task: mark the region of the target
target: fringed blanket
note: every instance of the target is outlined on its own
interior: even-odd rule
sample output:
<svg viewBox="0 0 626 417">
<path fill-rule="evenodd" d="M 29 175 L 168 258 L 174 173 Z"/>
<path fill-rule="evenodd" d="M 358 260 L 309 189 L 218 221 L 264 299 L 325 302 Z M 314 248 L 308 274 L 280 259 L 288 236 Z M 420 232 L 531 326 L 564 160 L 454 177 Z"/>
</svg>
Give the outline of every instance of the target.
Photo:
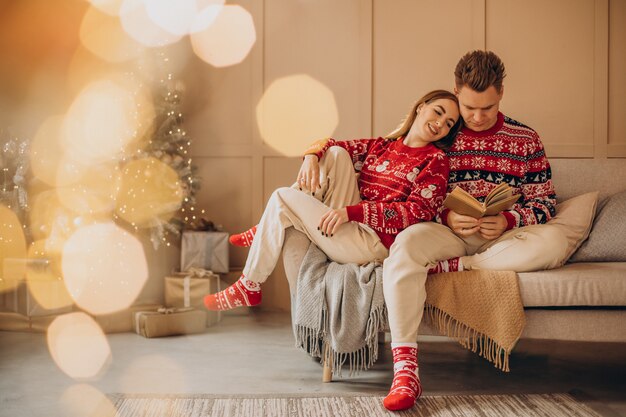
<svg viewBox="0 0 626 417">
<path fill-rule="evenodd" d="M 443 335 L 454 338 L 464 347 L 480 355 L 505 372 L 509 372 L 509 355 L 521 335 L 525 325 L 525 317 L 516 273 L 511 271 L 497 271 L 479 270 L 436 274 L 428 277 L 426 284 L 427 297 L 426 302 L 427 315 L 433 326 Z"/>
<path fill-rule="evenodd" d="M 387 328 L 387 318 L 382 289 L 382 267 L 373 263 L 362 266 L 329 262 L 325 254 L 312 243 L 304 257 L 298 278 L 295 304 L 294 325 L 296 345 L 314 357 L 322 358 L 324 344 L 330 347 L 333 373 L 340 377 L 342 368 L 347 362 L 351 373 L 369 369 L 378 358 L 378 334 Z M 432 275 L 426 282 L 427 299 L 426 304 L 427 316 L 438 331 L 443 335 L 457 339 L 461 345 L 492 362 L 499 369 L 509 372 L 508 357 L 525 326 L 525 318 L 516 273 L 508 271 L 467 271 Z"/>
<path fill-rule="evenodd" d="M 356 371 L 369 369 L 378 358 L 378 333 L 386 328 L 387 320 L 382 287 L 382 268 L 373 262 L 362 266 L 354 264 L 340 264 L 329 262 L 325 254 L 315 245 L 311 243 L 302 263 L 298 278 L 295 304 L 294 327 L 296 346 L 302 348 L 314 357 L 322 358 L 324 344 L 329 345 L 331 356 L 333 373 L 340 376 L 343 365 L 349 362 L 350 374 Z"/>
</svg>

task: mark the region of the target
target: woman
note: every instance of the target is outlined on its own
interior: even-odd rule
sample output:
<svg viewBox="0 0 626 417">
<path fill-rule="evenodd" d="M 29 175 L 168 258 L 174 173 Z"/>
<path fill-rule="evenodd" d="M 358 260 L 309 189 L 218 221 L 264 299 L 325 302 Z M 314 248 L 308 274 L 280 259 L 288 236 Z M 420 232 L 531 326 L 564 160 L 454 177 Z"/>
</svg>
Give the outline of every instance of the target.
<svg viewBox="0 0 626 417">
<path fill-rule="evenodd" d="M 231 243 L 251 247 L 242 275 L 238 281 L 223 291 L 205 296 L 205 306 L 210 310 L 227 310 L 241 306 L 256 306 L 262 301 L 261 285 L 273 271 L 280 257 L 286 227 L 293 227 L 304 233 L 332 260 L 339 263 L 366 263 L 387 258 L 390 246 L 399 232 L 414 223 L 431 220 L 440 208 L 446 192 L 449 168 L 447 158 L 442 150 L 452 145 L 455 135 L 462 126 L 456 95 L 444 90 L 434 90 L 416 102 L 400 127 L 384 138 L 341 141 L 326 139 L 316 142 L 307 150 L 295 186 L 280 188 L 272 194 L 259 224 L 248 231 L 231 237 Z"/>
</svg>

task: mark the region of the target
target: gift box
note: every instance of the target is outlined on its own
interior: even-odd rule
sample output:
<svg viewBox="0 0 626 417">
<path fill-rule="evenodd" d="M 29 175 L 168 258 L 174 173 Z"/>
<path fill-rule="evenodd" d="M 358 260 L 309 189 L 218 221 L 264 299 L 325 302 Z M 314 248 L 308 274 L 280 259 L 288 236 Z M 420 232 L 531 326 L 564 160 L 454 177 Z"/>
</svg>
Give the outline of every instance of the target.
<svg viewBox="0 0 626 417">
<path fill-rule="evenodd" d="M 51 308 L 47 308 L 39 304 L 29 289 L 29 282 L 23 281 L 19 281 L 14 289 L 8 291 L 3 294 L 2 310 L 21 314 L 28 317 L 45 316 L 67 313 L 72 311 L 72 304 L 68 302 L 67 291 L 63 281 L 58 280 L 52 281 L 39 281 L 32 284 L 37 286 L 37 291 L 45 292 L 47 301 L 60 307 Z"/>
<path fill-rule="evenodd" d="M 63 280 L 54 277 L 58 276 L 50 269 L 50 263 L 44 259 L 28 259 L 6 258 L 3 263 L 4 290 L 0 295 L 0 311 L 14 312 L 28 317 L 49 316 L 67 313 L 72 311 L 73 302 L 66 288 Z M 28 281 L 26 277 L 27 266 L 30 270 Z M 33 293 L 37 295 L 43 303 L 39 302 Z"/>
<path fill-rule="evenodd" d="M 186 334 L 200 333 L 206 330 L 206 315 L 204 311 L 191 308 L 167 308 L 163 307 L 153 311 L 143 311 L 135 313 L 134 321 L 136 333 L 147 338 L 159 337 Z"/>
<path fill-rule="evenodd" d="M 9 312 L 0 312 L 0 331 L 10 331 L 27 332 L 31 331 L 30 320 L 29 318 L 23 315 L 17 313 Z"/>
<path fill-rule="evenodd" d="M 192 268 L 203 268 L 218 273 L 229 273 L 229 253 L 228 234 L 223 232 L 191 231 L 186 231 L 182 233 L 181 252 L 181 270 L 186 271 Z"/>
<path fill-rule="evenodd" d="M 93 315 L 94 319 L 106 334 L 112 333 L 131 332 L 135 330 L 134 317 L 137 312 L 144 311 L 156 311 L 161 305 L 149 304 L 133 306 L 126 309 L 113 313 L 101 315 Z"/>
<path fill-rule="evenodd" d="M 0 331 L 32 332 L 37 332 L 42 333 L 46 331 L 48 327 L 59 315 L 28 317 L 22 314 L 7 312 L 0 312 Z"/>
<path fill-rule="evenodd" d="M 165 277 L 165 304 L 167 307 L 188 308 L 195 308 L 206 313 L 206 327 L 210 326 L 218 322 L 221 318 L 220 313 L 206 310 L 203 300 L 206 295 L 220 291 L 220 280 L 219 276 L 210 271 L 197 268 L 192 268 L 188 271 L 174 274 L 174 275 Z"/>
</svg>

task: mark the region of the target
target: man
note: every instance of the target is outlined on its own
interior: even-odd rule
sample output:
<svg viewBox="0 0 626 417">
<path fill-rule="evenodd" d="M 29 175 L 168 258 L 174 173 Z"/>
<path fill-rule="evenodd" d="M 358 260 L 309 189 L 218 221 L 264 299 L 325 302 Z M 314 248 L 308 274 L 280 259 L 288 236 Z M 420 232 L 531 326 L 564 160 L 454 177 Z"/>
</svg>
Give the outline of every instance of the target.
<svg viewBox="0 0 626 417">
<path fill-rule="evenodd" d="M 551 179 L 551 170 L 538 134 L 532 129 L 501 114 L 498 108 L 504 92 L 505 67 L 499 57 L 492 52 L 474 51 L 462 57 L 455 69 L 455 92 L 459 98 L 460 112 L 466 125 L 447 154 L 450 162 L 449 192 L 459 186 L 481 202 L 499 183 L 506 182 L 521 197 L 513 207 L 498 214 L 477 219 L 445 209 L 437 216 L 436 222 L 427 222 L 414 225 L 401 232 L 390 249 L 390 257 L 384 261 L 384 292 L 388 311 L 394 361 L 394 378 L 389 395 L 384 400 L 385 407 L 391 410 L 402 410 L 412 407 L 422 390 L 418 374 L 416 338 L 426 299 L 425 284 L 428 272 L 438 272 L 482 269 L 499 270 L 530 271 L 557 267 L 566 250 L 567 242 L 552 225 L 544 225 L 555 213 L 555 193 Z"/>
</svg>

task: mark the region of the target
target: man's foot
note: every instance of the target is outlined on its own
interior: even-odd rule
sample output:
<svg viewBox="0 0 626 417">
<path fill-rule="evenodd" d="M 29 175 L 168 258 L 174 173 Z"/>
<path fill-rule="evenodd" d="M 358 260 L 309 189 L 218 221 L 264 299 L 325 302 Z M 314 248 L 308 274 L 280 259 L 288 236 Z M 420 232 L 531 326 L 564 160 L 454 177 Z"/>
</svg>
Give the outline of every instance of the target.
<svg viewBox="0 0 626 417">
<path fill-rule="evenodd" d="M 204 297 L 204 304 L 208 310 L 219 311 L 230 310 L 238 307 L 247 306 L 255 306 L 261 303 L 262 295 L 260 284 L 252 281 L 247 280 L 242 274 L 240 279 L 224 290 L 214 294 L 210 294 Z"/>
<path fill-rule="evenodd" d="M 412 407 L 417 399 L 421 396 L 422 390 L 421 383 L 418 374 L 417 347 L 417 343 L 392 343 L 392 349 L 394 364 L 394 378 L 388 395 L 384 398 L 383 403 L 384 407 L 389 410 L 394 411 L 406 410 Z"/>
<path fill-rule="evenodd" d="M 428 274 L 433 274 L 445 272 L 451 272 L 462 271 L 464 270 L 461 258 L 457 257 L 446 260 L 439 261 L 437 264 L 428 270 Z"/>
<path fill-rule="evenodd" d="M 252 244 L 255 233 L 256 235 L 257 226 L 255 226 L 250 229 L 244 232 L 238 234 L 234 234 L 229 237 L 229 242 L 235 246 L 244 247 L 250 247 Z"/>
</svg>

